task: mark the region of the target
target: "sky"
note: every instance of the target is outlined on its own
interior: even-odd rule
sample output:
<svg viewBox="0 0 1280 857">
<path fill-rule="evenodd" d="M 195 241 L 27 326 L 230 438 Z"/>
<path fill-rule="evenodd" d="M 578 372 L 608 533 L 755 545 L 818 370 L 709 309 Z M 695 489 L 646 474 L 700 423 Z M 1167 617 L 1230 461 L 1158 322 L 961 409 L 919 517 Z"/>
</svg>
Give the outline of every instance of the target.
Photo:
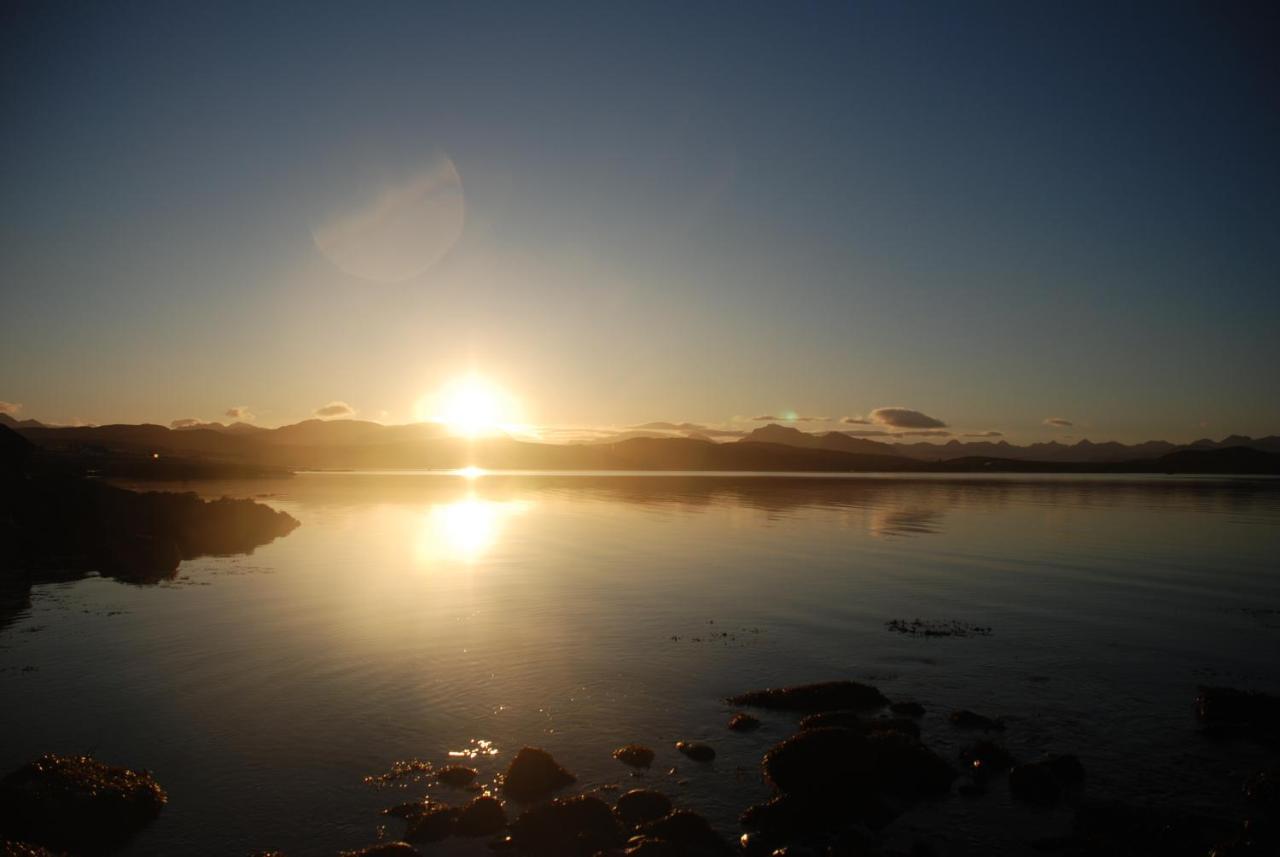
<svg viewBox="0 0 1280 857">
<path fill-rule="evenodd" d="M 1016 442 L 1077 437 L 1131 441 L 1280 433 L 1280 74 L 1275 11 L 1264 4 L 910 3 L 388 3 L 5 3 L 0 17 L 0 409 L 49 422 L 298 421 L 320 412 L 400 423 L 428 415 L 437 392 L 472 375 L 502 391 L 513 421 L 536 426 L 628 426 L 658 420 L 750 429 L 754 417 L 824 417 L 797 425 L 858 430 L 894 427 L 879 408 L 913 410 L 958 435 L 997 431 Z"/>
</svg>

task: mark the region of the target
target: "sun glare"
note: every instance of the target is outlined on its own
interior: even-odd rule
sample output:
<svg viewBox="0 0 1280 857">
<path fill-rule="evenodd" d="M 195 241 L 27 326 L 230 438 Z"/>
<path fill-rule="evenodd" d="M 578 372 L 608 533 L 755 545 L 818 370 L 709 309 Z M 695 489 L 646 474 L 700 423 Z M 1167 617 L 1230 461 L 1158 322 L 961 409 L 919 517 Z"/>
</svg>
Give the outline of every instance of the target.
<svg viewBox="0 0 1280 857">
<path fill-rule="evenodd" d="M 451 433 L 464 437 L 479 437 L 501 433 L 516 422 L 514 401 L 509 395 L 485 379 L 473 375 L 453 380 L 426 402 L 426 407 L 420 408 L 422 418 L 444 424 Z"/>
</svg>

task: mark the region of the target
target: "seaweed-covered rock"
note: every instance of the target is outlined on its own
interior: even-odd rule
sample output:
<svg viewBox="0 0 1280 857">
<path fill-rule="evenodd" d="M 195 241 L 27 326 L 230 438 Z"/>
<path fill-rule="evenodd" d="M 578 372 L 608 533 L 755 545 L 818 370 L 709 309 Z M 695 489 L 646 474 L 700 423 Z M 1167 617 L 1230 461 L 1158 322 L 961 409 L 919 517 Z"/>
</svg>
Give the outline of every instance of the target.
<svg viewBox="0 0 1280 857">
<path fill-rule="evenodd" d="M 46 754 L 0 779 L 0 832 L 15 840 L 57 849 L 84 851 L 104 851 L 120 846 L 155 818 L 167 802 L 166 794 L 151 774 L 107 765 L 87 756 L 64 756 Z"/>
<path fill-rule="evenodd" d="M 436 770 L 435 775 L 437 781 L 446 785 L 457 787 L 464 787 L 468 785 L 474 780 L 478 773 L 475 769 L 460 765 L 449 765 Z"/>
<path fill-rule="evenodd" d="M 727 702 L 732 705 L 781 710 L 815 712 L 845 709 L 864 710 L 879 708 L 888 704 L 889 700 L 875 687 L 852 681 L 836 681 L 814 684 L 759 690 L 728 698 Z"/>
<path fill-rule="evenodd" d="M 570 798 L 556 799 L 548 803 L 532 806 L 510 825 L 513 844 L 521 851 L 529 854 L 555 856 L 592 855 L 599 851 L 621 846 L 626 840 L 624 831 L 608 805 L 594 796 L 583 795 Z"/>
<path fill-rule="evenodd" d="M 639 744 L 628 744 L 616 750 L 612 754 L 614 758 L 630 766 L 638 768 L 649 768 L 654 760 L 654 750 Z"/>
<path fill-rule="evenodd" d="M 734 849 L 720 835 L 716 833 L 707 820 L 699 814 L 685 810 L 677 810 L 662 818 L 642 826 L 640 832 L 642 836 L 669 842 L 679 846 L 687 857 L 716 857 L 734 855 Z"/>
<path fill-rule="evenodd" d="M 1048 804 L 1056 802 L 1065 791 L 1082 783 L 1084 778 L 1084 768 L 1074 755 L 1053 755 L 1037 761 L 1012 767 L 1009 772 L 1009 786 L 1011 794 L 1016 798 L 1033 803 Z"/>
<path fill-rule="evenodd" d="M 743 732 L 756 730 L 760 727 L 761 723 L 758 718 L 746 713 L 735 713 L 728 722 L 728 728 L 733 731 Z"/>
<path fill-rule="evenodd" d="M 1207 733 L 1226 736 L 1240 735 L 1269 740 L 1280 738 L 1280 698 L 1258 692 L 1243 691 L 1231 688 L 1202 686 L 1196 699 L 1195 707 L 1197 717 L 1202 727 Z"/>
<path fill-rule="evenodd" d="M 375 844 L 359 850 L 341 852 L 341 857 L 420 857 L 420 852 L 408 843 L 401 841 L 389 841 Z"/>
<path fill-rule="evenodd" d="M 676 749 L 687 757 L 695 761 L 702 762 L 709 762 L 715 759 L 716 754 L 714 749 L 709 745 L 702 742 L 692 741 L 680 741 L 675 744 Z"/>
<path fill-rule="evenodd" d="M 537 800 L 575 781 L 575 777 L 556 762 L 551 755 L 540 749 L 528 747 L 524 747 L 517 754 L 509 766 L 504 777 L 503 786 L 506 793 L 518 800 L 525 801 Z"/>
<path fill-rule="evenodd" d="M 966 709 L 953 711 L 948 719 L 954 726 L 964 729 L 973 729 L 985 731 L 1003 731 L 1005 727 L 1003 721 L 987 717 Z"/>
<path fill-rule="evenodd" d="M 620 796 L 615 803 L 614 812 L 624 825 L 630 828 L 662 818 L 672 811 L 672 803 L 666 796 L 656 791 L 643 789 L 633 789 Z"/>
<path fill-rule="evenodd" d="M 405 839 L 411 842 L 422 842 L 426 843 L 439 841 L 454 834 L 459 812 L 457 808 L 445 806 L 429 806 L 424 813 L 411 819 L 405 833 Z"/>
<path fill-rule="evenodd" d="M 500 801 L 490 796 L 478 796 L 458 811 L 455 823 L 455 832 L 461 836 L 483 836 L 499 833 L 507 824 L 506 816 Z"/>
</svg>

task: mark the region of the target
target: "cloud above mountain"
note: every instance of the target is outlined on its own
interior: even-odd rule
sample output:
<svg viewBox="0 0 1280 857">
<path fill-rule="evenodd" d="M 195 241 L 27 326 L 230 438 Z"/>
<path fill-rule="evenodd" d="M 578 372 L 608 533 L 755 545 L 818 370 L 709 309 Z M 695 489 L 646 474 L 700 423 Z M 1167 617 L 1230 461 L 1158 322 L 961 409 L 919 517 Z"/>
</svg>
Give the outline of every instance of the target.
<svg viewBox="0 0 1280 857">
<path fill-rule="evenodd" d="M 203 421 L 193 418 L 183 418 L 172 420 L 169 426 L 172 429 L 182 429 L 195 427 L 203 424 Z"/>
<path fill-rule="evenodd" d="M 316 409 L 313 413 L 315 417 L 323 419 L 348 418 L 354 416 L 356 412 L 354 408 L 345 402 L 336 400 Z"/>
<path fill-rule="evenodd" d="M 0 412 L 8 415 L 16 417 L 23 407 L 22 403 L 11 402 L 0 400 Z"/>
<path fill-rule="evenodd" d="M 968 438 L 996 438 L 1003 437 L 1003 433 L 999 431 L 986 431 L 982 432 L 966 433 L 961 436 Z"/>
<path fill-rule="evenodd" d="M 247 406 L 234 406 L 227 409 L 223 414 L 228 418 L 238 421 L 247 422 L 251 422 L 255 419 L 255 415 L 249 410 Z"/>
<path fill-rule="evenodd" d="M 831 418 L 824 416 L 802 415 L 790 413 L 784 413 L 777 415 L 772 415 L 768 414 L 755 416 L 751 418 L 752 421 L 761 422 L 800 422 L 804 423 L 813 422 L 831 422 Z"/>
<path fill-rule="evenodd" d="M 914 409 L 899 407 L 882 407 L 874 409 L 869 415 L 872 422 L 876 424 L 889 426 L 894 428 L 915 429 L 937 429 L 946 428 L 947 424 L 941 420 Z"/>
<path fill-rule="evenodd" d="M 739 430 L 717 428 L 689 422 L 674 423 L 666 421 L 655 421 L 628 427 L 632 430 L 647 431 L 663 431 L 701 434 L 710 437 L 744 437 L 746 432 Z"/>
<path fill-rule="evenodd" d="M 1075 424 L 1071 420 L 1061 417 L 1052 417 L 1044 419 L 1043 424 L 1047 426 L 1060 428 L 1071 427 Z"/>
<path fill-rule="evenodd" d="M 853 425 L 871 425 L 872 421 L 866 417 L 858 416 L 846 416 L 841 419 L 841 423 Z"/>
</svg>

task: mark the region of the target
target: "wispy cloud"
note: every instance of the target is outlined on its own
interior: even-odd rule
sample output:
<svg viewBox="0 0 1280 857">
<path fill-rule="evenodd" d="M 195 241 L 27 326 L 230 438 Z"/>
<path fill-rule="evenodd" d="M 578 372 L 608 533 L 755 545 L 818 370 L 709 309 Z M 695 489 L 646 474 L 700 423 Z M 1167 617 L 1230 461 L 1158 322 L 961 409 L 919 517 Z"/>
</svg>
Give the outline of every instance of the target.
<svg viewBox="0 0 1280 857">
<path fill-rule="evenodd" d="M 934 429 L 925 429 L 921 430 L 915 430 L 895 432 L 894 435 L 900 437 L 948 437 L 952 436 L 952 432 L 946 430 Z"/>
<path fill-rule="evenodd" d="M 688 433 L 696 433 L 711 437 L 744 437 L 746 432 L 739 430 L 713 427 L 687 422 L 676 423 L 665 421 L 656 421 L 628 427 L 632 430 L 662 431 Z"/>
<path fill-rule="evenodd" d="M 966 433 L 961 436 L 969 438 L 996 438 L 1003 437 L 1003 433 L 999 431 L 983 431 L 985 432 Z"/>
<path fill-rule="evenodd" d="M 825 416 L 803 415 L 787 412 L 776 415 L 759 415 L 751 418 L 752 421 L 761 422 L 800 422 L 804 423 L 817 422 L 831 422 L 830 418 Z"/>
<path fill-rule="evenodd" d="M 230 419 L 243 422 L 251 422 L 255 420 L 255 415 L 249 410 L 247 406 L 234 406 L 225 410 L 224 415 Z"/>
<path fill-rule="evenodd" d="M 870 414 L 871 421 L 877 424 L 886 425 L 894 428 L 917 429 L 935 429 L 946 428 L 947 424 L 941 420 L 914 409 L 899 407 L 882 407 L 874 409 Z"/>
<path fill-rule="evenodd" d="M 182 429 L 195 427 L 203 424 L 203 421 L 193 418 L 184 418 L 171 421 L 170 426 L 171 429 Z"/>
<path fill-rule="evenodd" d="M 316 409 L 313 413 L 314 416 L 321 419 L 348 418 L 354 416 L 356 412 L 355 409 L 345 402 L 336 400 Z"/>
<path fill-rule="evenodd" d="M 0 412 L 8 415 L 16 417 L 23 408 L 23 404 L 21 403 L 0 400 Z"/>
<path fill-rule="evenodd" d="M 1060 428 L 1071 427 L 1075 424 L 1071 420 L 1061 417 L 1052 417 L 1044 419 L 1043 424 L 1047 426 Z"/>
<path fill-rule="evenodd" d="M 846 416 L 841 419 L 841 423 L 853 425 L 868 425 L 873 424 L 871 420 L 865 417 L 859 416 Z"/>
</svg>

